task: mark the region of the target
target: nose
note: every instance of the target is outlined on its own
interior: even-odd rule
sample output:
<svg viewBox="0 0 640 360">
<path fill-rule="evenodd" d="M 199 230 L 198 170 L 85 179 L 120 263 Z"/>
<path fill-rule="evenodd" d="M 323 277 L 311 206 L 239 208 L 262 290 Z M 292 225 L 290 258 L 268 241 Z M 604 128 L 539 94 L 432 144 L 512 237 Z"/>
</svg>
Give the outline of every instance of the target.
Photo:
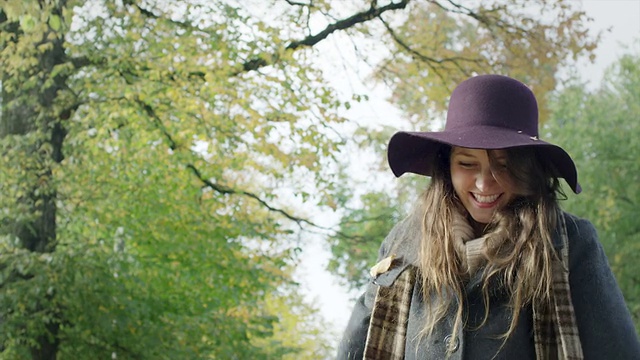
<svg viewBox="0 0 640 360">
<path fill-rule="evenodd" d="M 484 193 L 493 187 L 497 182 L 490 168 L 486 167 L 479 171 L 477 175 L 475 184 L 477 189 Z"/>
</svg>

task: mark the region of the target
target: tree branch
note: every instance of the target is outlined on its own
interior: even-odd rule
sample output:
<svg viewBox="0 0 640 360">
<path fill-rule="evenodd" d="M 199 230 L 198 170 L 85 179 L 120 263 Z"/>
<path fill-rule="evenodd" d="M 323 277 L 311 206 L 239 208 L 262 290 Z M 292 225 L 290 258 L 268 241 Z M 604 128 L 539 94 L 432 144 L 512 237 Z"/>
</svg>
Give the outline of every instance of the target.
<svg viewBox="0 0 640 360">
<path fill-rule="evenodd" d="M 402 41 L 395 33 L 386 23 L 387 22 L 382 21 L 394 41 L 402 48 L 409 53 L 416 57 L 424 63 L 438 76 L 443 83 L 445 83 L 445 76 L 433 65 L 439 63 L 434 59 L 429 58 L 420 53 L 414 50 Z"/>
<path fill-rule="evenodd" d="M 285 48 L 292 51 L 304 47 L 311 47 L 323 40 L 333 33 L 338 31 L 347 29 L 356 25 L 381 16 L 385 12 L 404 9 L 411 0 L 402 0 L 396 3 L 392 2 L 382 7 L 376 7 L 377 1 L 372 1 L 371 6 L 368 10 L 357 13 L 345 19 L 330 24 L 321 31 L 314 35 L 310 35 L 300 40 L 290 42 Z M 265 66 L 269 65 L 269 62 L 262 57 L 256 57 L 245 62 L 243 66 L 243 72 L 253 71 Z M 238 75 L 239 73 L 233 74 Z"/>
<path fill-rule="evenodd" d="M 360 12 L 353 15 L 348 18 L 344 19 L 328 25 L 325 29 L 314 35 L 311 35 L 301 40 L 292 42 L 285 48 L 293 50 L 303 46 L 312 46 L 325 39 L 331 34 L 337 31 L 347 29 L 357 24 L 379 17 L 384 13 L 388 11 L 392 11 L 406 8 L 410 0 L 402 0 L 397 3 L 392 2 L 382 7 L 375 7 L 376 1 L 372 2 L 372 6 L 366 11 Z"/>
<path fill-rule="evenodd" d="M 338 236 L 345 238 L 360 239 L 360 236 L 351 236 L 344 233 L 328 227 L 322 226 L 311 221 L 294 215 L 285 210 L 272 205 L 258 195 L 248 191 L 236 189 L 216 183 L 206 178 L 195 165 L 188 163 L 185 167 L 190 170 L 203 185 L 221 194 L 240 195 L 248 197 L 255 200 L 270 211 L 277 213 L 294 222 L 302 229 L 304 224 L 320 230 L 332 232 Z M 171 150 L 176 151 L 179 147 L 177 143 L 169 133 L 159 117 L 151 105 L 137 98 L 135 101 L 153 121 L 156 126 L 161 132 L 167 141 Z"/>
<path fill-rule="evenodd" d="M 467 16 L 477 21 L 488 28 L 494 27 L 502 30 L 506 32 L 513 31 L 524 36 L 530 33 L 524 28 L 511 23 L 505 22 L 500 16 L 488 16 L 485 14 L 498 13 L 502 10 L 506 9 L 506 5 L 499 5 L 491 9 L 485 10 L 480 13 L 453 1 L 454 0 L 448 0 L 446 1 L 454 7 L 452 8 L 446 7 L 438 1 L 429 1 L 433 4 L 448 12 Z"/>
<path fill-rule="evenodd" d="M 148 18 L 156 20 L 162 20 L 167 21 L 183 29 L 192 31 L 195 30 L 204 32 L 203 30 L 194 26 L 187 22 L 183 22 L 175 20 L 169 18 L 165 18 L 155 14 L 154 12 L 143 7 L 139 4 L 132 0 L 125 0 L 123 5 L 128 5 L 133 7 L 137 9 L 141 14 Z"/>
<path fill-rule="evenodd" d="M 467 76 L 469 76 L 464 68 L 458 62 L 469 62 L 479 64 L 483 60 L 479 59 L 473 59 L 462 57 L 455 57 L 440 59 L 436 59 L 428 56 L 414 49 L 403 41 L 395 32 L 385 20 L 380 19 L 384 25 L 391 37 L 400 47 L 419 60 L 425 63 L 444 81 L 444 78 L 433 64 L 441 65 L 447 63 L 451 63 L 463 73 Z"/>
<path fill-rule="evenodd" d="M 329 227 L 319 225 L 311 221 L 294 215 L 283 209 L 274 206 L 254 193 L 244 190 L 235 189 L 224 185 L 218 184 L 206 178 L 195 165 L 190 163 L 185 166 L 203 185 L 220 194 L 236 195 L 240 195 L 248 197 L 256 201 L 273 213 L 277 213 L 294 222 L 303 230 L 308 230 L 303 228 L 304 224 L 320 230 L 332 232 L 339 237 L 362 241 L 363 236 L 354 236 L 348 235 L 342 232 Z M 135 101 L 153 121 L 156 126 L 169 143 L 169 147 L 172 151 L 176 151 L 180 148 L 177 143 L 169 133 L 152 106 L 139 99 L 135 99 Z"/>
<path fill-rule="evenodd" d="M 386 12 L 404 9 L 408 5 L 411 0 L 401 0 L 397 2 L 392 1 L 388 4 L 381 7 L 377 7 L 377 0 L 372 0 L 371 5 L 368 10 L 357 13 L 345 19 L 337 21 L 327 26 L 321 31 L 316 34 L 308 36 L 300 40 L 290 42 L 286 47 L 286 50 L 293 51 L 303 47 L 311 47 L 323 40 L 333 33 L 338 31 L 347 29 L 356 25 L 370 20 L 379 17 Z M 135 7 L 142 15 L 155 20 L 166 20 L 184 29 L 197 30 L 206 33 L 204 30 L 197 28 L 186 22 L 182 22 L 170 19 L 166 19 L 139 5 L 130 0 L 126 0 L 123 4 Z M 248 60 L 242 65 L 242 69 L 231 74 L 231 76 L 236 76 L 244 72 L 250 72 L 270 65 L 273 61 L 264 56 L 258 56 Z M 290 5 L 311 7 L 314 4 L 307 4 L 290 0 L 284 0 Z M 200 72 L 194 72 L 189 75 L 204 79 L 204 73 Z M 78 59 L 78 64 L 85 64 L 87 60 Z"/>
<path fill-rule="evenodd" d="M 100 61 L 94 61 L 89 58 L 85 56 L 81 56 L 83 57 L 74 57 L 69 59 L 69 60 L 74 67 L 74 68 L 79 69 L 91 65 L 97 65 L 106 63 L 107 62 L 103 59 Z"/>
<path fill-rule="evenodd" d="M 313 5 L 312 3 L 305 3 L 289 0 L 283 0 L 287 3 L 292 6 L 310 7 L 314 6 Z"/>
</svg>

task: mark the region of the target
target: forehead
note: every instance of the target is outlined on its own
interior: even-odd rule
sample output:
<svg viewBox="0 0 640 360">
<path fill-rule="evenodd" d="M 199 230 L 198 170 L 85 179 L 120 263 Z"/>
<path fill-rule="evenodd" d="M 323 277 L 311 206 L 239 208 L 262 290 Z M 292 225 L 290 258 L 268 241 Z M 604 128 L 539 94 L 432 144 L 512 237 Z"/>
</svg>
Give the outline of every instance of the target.
<svg viewBox="0 0 640 360">
<path fill-rule="evenodd" d="M 452 155 L 458 155 L 472 157 L 485 157 L 488 155 L 494 158 L 498 159 L 507 157 L 507 152 L 503 149 L 496 149 L 492 150 L 480 149 L 467 148 L 459 147 L 453 147 L 452 151 Z"/>
</svg>

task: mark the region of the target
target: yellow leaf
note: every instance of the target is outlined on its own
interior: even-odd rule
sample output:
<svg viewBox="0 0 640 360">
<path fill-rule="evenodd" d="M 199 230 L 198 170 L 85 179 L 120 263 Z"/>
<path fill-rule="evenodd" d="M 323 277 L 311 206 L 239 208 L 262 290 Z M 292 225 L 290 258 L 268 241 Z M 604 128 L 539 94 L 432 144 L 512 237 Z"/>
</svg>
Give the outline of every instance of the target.
<svg viewBox="0 0 640 360">
<path fill-rule="evenodd" d="M 382 260 L 375 265 L 370 269 L 370 275 L 375 278 L 376 277 L 381 274 L 387 272 L 391 266 L 396 256 L 397 255 L 393 254 L 388 257 Z"/>
</svg>

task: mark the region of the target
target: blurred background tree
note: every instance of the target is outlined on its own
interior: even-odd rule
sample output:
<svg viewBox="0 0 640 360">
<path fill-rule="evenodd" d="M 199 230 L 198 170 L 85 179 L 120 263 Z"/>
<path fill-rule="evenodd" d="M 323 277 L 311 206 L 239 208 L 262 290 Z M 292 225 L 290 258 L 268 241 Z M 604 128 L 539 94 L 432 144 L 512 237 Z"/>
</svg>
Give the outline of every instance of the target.
<svg viewBox="0 0 640 360">
<path fill-rule="evenodd" d="M 341 142 L 333 127 L 345 121 L 336 114 L 342 105 L 304 53 L 333 32 L 365 22 L 385 12 L 404 8 L 406 1 L 365 8 L 319 33 L 311 33 L 304 20 L 310 11 L 320 14 L 329 6 L 320 1 L 309 7 L 286 2 L 182 1 L 31 1 L 1 3 L 0 25 L 2 100 L 0 181 L 2 222 L 0 261 L 0 350 L 4 359 L 106 358 L 203 359 L 281 358 L 290 353 L 327 357 L 327 334 L 321 322 L 309 322 L 317 308 L 303 303 L 290 274 L 296 260 L 296 225 L 308 224 L 307 213 L 290 205 L 287 199 L 293 195 L 305 198 L 312 188 L 319 198 L 332 187 L 331 167 Z M 274 26 L 250 15 L 255 8 L 267 10 L 286 26 Z"/>
<path fill-rule="evenodd" d="M 578 196 L 570 196 L 563 205 L 566 210 L 591 220 L 598 230 L 600 239 L 608 256 L 611 267 L 616 276 L 636 325 L 636 330 L 640 329 L 640 230 L 638 201 L 640 201 L 640 163 L 637 158 L 640 152 L 640 52 L 637 48 L 621 57 L 606 70 L 602 83 L 595 90 L 589 90 L 581 79 L 577 77 L 551 96 L 552 117 L 545 127 L 546 137 L 568 149 L 575 159 L 584 193 Z"/>
</svg>

